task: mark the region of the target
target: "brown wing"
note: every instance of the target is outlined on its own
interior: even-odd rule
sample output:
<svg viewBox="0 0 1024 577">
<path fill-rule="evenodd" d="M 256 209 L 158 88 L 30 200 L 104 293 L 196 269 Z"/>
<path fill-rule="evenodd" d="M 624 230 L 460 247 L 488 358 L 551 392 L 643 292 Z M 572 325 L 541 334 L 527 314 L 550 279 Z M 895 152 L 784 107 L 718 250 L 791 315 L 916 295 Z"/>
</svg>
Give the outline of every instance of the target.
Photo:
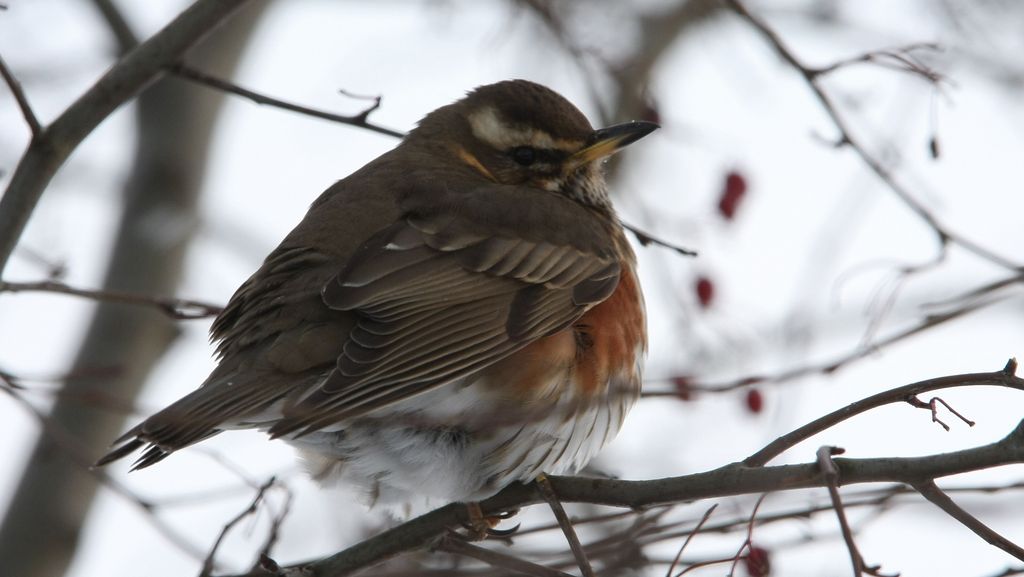
<svg viewBox="0 0 1024 577">
<path fill-rule="evenodd" d="M 276 435 L 308 430 L 400 400 L 493 363 L 545 335 L 569 325 L 591 305 L 605 299 L 617 286 L 619 270 L 603 220 L 571 200 L 534 189 L 500 186 L 454 193 L 449 190 L 414 190 L 374 196 L 352 188 L 347 178 L 323 195 L 306 218 L 235 295 L 212 329 L 222 360 L 204 385 L 129 431 L 100 463 L 107 463 L 149 444 L 135 467 L 150 466 L 173 451 L 218 433 L 224 426 L 264 425 L 275 416 L 263 412 L 282 399 L 293 405 L 271 432 Z M 394 191 L 416 180 L 401 171 L 386 171 Z M 318 223 L 344 223 L 345 235 Z M 303 399 L 301 395 L 326 375 L 331 377 Z M 371 238 L 359 247 L 357 239 Z M 352 222 L 351 214 L 364 216 Z"/>
<path fill-rule="evenodd" d="M 608 251 L 588 252 L 573 246 L 511 236 L 494 236 L 471 221 L 448 214 L 442 217 L 411 217 L 382 231 L 363 246 L 340 273 L 323 288 L 323 299 L 330 308 L 355 312 L 358 319 L 333 372 L 322 385 L 292 408 L 271 430 L 271 435 L 303 434 L 345 418 L 362 414 L 472 373 L 507 356 L 535 340 L 568 327 L 590 307 L 608 297 L 618 284 L 619 264 Z"/>
</svg>

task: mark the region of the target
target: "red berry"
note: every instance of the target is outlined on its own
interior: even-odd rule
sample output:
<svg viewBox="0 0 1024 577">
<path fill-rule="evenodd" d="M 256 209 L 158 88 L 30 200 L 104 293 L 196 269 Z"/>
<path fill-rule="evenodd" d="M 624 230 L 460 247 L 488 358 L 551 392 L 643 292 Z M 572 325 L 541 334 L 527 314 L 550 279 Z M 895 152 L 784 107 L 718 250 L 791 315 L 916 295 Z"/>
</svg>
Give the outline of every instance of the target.
<svg viewBox="0 0 1024 577">
<path fill-rule="evenodd" d="M 672 382 L 675 388 L 677 398 L 683 401 L 689 401 L 693 398 L 692 381 L 689 376 L 677 376 L 672 379 Z"/>
<path fill-rule="evenodd" d="M 746 406 L 749 411 L 754 414 L 759 414 L 762 412 L 764 405 L 763 395 L 759 389 L 754 388 L 750 388 L 747 392 L 745 399 Z"/>
<path fill-rule="evenodd" d="M 767 577 L 770 573 L 770 558 L 769 553 L 766 549 L 757 546 L 751 545 L 747 554 L 744 558 L 744 562 L 747 573 L 751 577 Z"/>
<path fill-rule="evenodd" d="M 731 170 L 726 176 L 724 186 L 719 198 L 718 210 L 722 217 L 728 220 L 733 219 L 739 204 L 742 200 L 747 190 L 747 183 L 745 178 L 739 173 Z"/>
<path fill-rule="evenodd" d="M 699 303 L 702 308 L 709 308 L 714 297 L 714 286 L 711 280 L 704 276 L 700 276 L 697 280 L 695 288 Z"/>
</svg>

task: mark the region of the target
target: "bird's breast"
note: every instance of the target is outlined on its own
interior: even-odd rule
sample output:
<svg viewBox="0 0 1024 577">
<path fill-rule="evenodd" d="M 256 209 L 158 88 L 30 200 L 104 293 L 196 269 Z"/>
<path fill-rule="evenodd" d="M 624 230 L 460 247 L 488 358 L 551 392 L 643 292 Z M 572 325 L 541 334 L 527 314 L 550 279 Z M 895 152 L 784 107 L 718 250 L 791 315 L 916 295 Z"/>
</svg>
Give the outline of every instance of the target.
<svg viewBox="0 0 1024 577">
<path fill-rule="evenodd" d="M 646 348 L 646 324 L 643 298 L 633 266 L 624 263 L 618 286 L 611 296 L 589 310 L 572 326 L 555 334 L 535 341 L 521 350 L 482 371 L 473 381 L 486 383 L 497 397 L 529 404 L 545 400 L 554 403 L 576 396 L 582 401 L 607 395 L 611 388 L 625 388 L 620 393 L 630 396 L 637 392 L 639 385 L 639 366 Z"/>
<path fill-rule="evenodd" d="M 573 382 L 581 393 L 586 396 L 606 394 L 610 386 L 639 387 L 639 366 L 647 346 L 645 306 L 635 271 L 632 266 L 624 263 L 618 286 L 609 298 L 595 306 L 580 318 L 573 328 L 578 339 L 582 339 L 575 364 Z"/>
</svg>

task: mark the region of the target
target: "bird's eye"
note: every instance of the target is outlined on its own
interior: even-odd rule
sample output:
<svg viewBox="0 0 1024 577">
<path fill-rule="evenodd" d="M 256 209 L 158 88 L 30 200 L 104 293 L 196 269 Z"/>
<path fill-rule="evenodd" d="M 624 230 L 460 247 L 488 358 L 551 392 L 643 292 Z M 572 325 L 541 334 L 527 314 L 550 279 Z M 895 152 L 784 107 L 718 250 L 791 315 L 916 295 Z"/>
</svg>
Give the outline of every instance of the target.
<svg viewBox="0 0 1024 577">
<path fill-rule="evenodd" d="M 527 166 L 533 164 L 537 158 L 536 150 L 534 148 L 527 146 L 519 146 L 512 149 L 511 152 L 512 157 L 515 162 L 523 166 Z"/>
</svg>

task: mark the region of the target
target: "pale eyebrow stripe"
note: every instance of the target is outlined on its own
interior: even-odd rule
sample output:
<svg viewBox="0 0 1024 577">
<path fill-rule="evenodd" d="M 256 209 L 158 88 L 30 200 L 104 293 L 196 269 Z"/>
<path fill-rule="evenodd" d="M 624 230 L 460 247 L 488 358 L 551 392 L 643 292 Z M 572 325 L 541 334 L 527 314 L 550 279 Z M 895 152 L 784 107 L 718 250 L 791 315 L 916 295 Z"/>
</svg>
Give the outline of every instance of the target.
<svg viewBox="0 0 1024 577">
<path fill-rule="evenodd" d="M 500 150 L 510 149 L 516 146 L 528 145 L 535 148 L 566 152 L 577 150 L 583 146 L 584 142 L 555 138 L 541 130 L 508 125 L 500 117 L 497 111 L 492 107 L 488 106 L 475 111 L 468 116 L 469 123 L 474 136 Z"/>
</svg>

